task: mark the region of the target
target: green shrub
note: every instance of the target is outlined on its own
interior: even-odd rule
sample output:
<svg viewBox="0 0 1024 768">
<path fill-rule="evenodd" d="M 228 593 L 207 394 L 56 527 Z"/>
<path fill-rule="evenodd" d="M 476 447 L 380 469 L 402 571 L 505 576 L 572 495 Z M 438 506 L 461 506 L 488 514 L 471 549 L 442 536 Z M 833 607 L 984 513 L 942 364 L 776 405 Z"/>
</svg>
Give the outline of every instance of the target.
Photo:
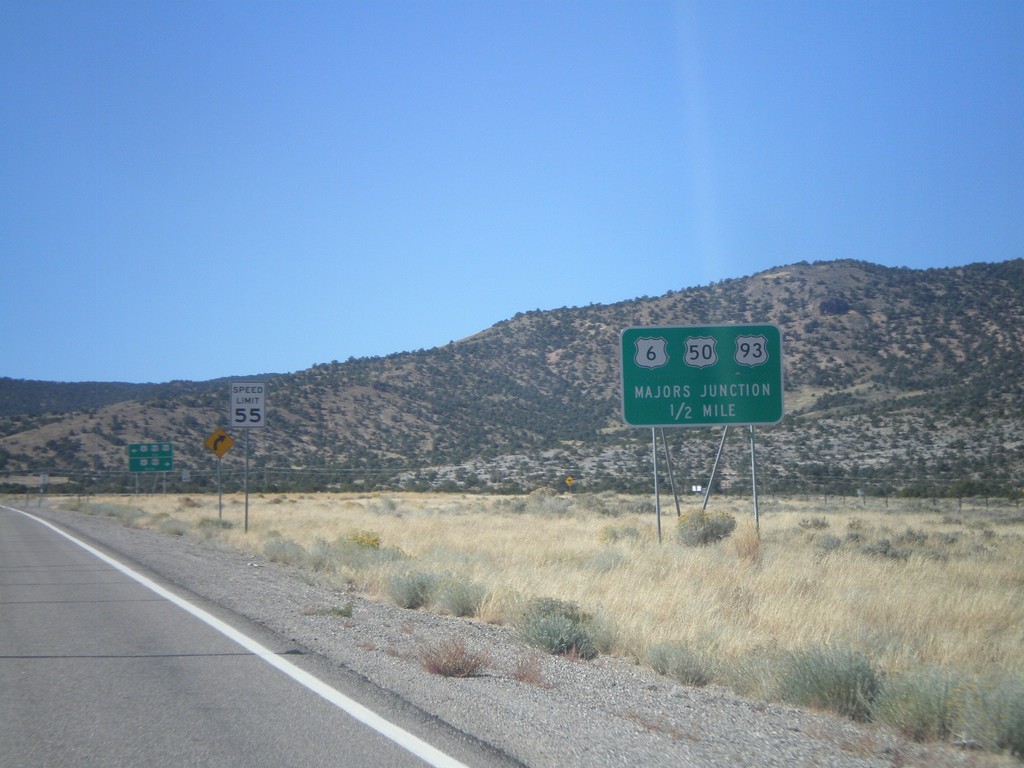
<svg viewBox="0 0 1024 768">
<path fill-rule="evenodd" d="M 926 532 L 917 530 L 911 527 L 907 527 L 905 531 L 896 535 L 895 540 L 895 544 L 910 546 L 923 544 L 927 541 L 928 535 Z"/>
<path fill-rule="evenodd" d="M 713 665 L 712 661 L 706 654 L 695 651 L 686 646 L 671 642 L 656 644 L 649 649 L 646 657 L 649 665 L 658 673 L 674 678 L 683 685 L 702 687 L 712 682 L 714 678 Z"/>
<path fill-rule="evenodd" d="M 215 518 L 203 517 L 195 525 L 196 530 L 228 530 L 233 528 L 235 524 L 230 521 L 219 518 Z"/>
<path fill-rule="evenodd" d="M 705 511 L 696 511 L 681 515 L 678 520 L 676 532 L 678 541 L 685 546 L 701 546 L 715 543 L 729 536 L 736 527 L 736 518 L 723 512 L 712 516 Z"/>
<path fill-rule="evenodd" d="M 909 674 L 886 682 L 872 708 L 873 717 L 876 721 L 887 724 L 895 728 L 908 738 L 917 741 L 944 740 L 953 734 L 957 716 L 957 680 L 937 670 Z"/>
<path fill-rule="evenodd" d="M 994 696 L 990 697 L 993 724 L 995 733 L 995 745 L 997 749 L 1006 751 L 1017 757 L 1024 757 L 1024 680 L 1004 680 L 996 689 Z"/>
<path fill-rule="evenodd" d="M 334 568 L 334 549 L 328 541 L 322 538 L 317 538 L 313 545 L 307 551 L 305 559 L 305 564 L 315 572 L 333 572 Z"/>
<path fill-rule="evenodd" d="M 330 615 L 341 618 L 351 618 L 353 614 L 354 606 L 353 602 L 348 602 L 346 605 L 340 608 L 332 608 Z"/>
<path fill-rule="evenodd" d="M 905 560 L 909 558 L 910 554 L 910 549 L 895 547 L 889 539 L 882 538 L 877 540 L 872 544 L 865 545 L 860 547 L 860 552 L 870 556 L 880 557 L 897 560 Z"/>
<path fill-rule="evenodd" d="M 169 517 L 160 522 L 159 527 L 160 532 L 180 536 L 184 536 L 191 528 L 189 522 Z"/>
<path fill-rule="evenodd" d="M 306 550 L 295 541 L 278 536 L 270 539 L 264 544 L 264 554 L 269 561 L 292 565 L 300 565 L 304 563 L 306 558 Z"/>
<path fill-rule="evenodd" d="M 440 612 L 459 617 L 474 616 L 478 613 L 486 595 L 486 587 L 478 582 L 469 582 L 454 580 L 450 580 L 442 586 L 435 602 L 435 608 Z"/>
<path fill-rule="evenodd" d="M 591 659 L 599 655 L 600 627 L 594 617 L 572 602 L 549 598 L 535 598 L 527 604 L 518 621 L 518 629 L 522 638 L 526 643 L 543 649 L 553 654 L 574 655 L 584 659 Z"/>
<path fill-rule="evenodd" d="M 204 517 L 195 523 L 194 527 L 197 533 L 207 540 L 211 540 L 223 531 L 229 530 L 235 526 L 232 522 L 219 518 L 212 518 Z"/>
<path fill-rule="evenodd" d="M 526 512 L 536 514 L 554 516 L 564 516 L 570 512 L 574 503 L 572 498 L 565 496 L 561 496 L 551 489 L 547 488 L 539 488 L 530 494 L 527 500 Z"/>
<path fill-rule="evenodd" d="M 979 682 L 970 688 L 959 725 L 967 739 L 980 743 L 986 749 L 1005 752 L 1018 757 L 1024 757 L 1024 678 L 1000 678 L 995 680 Z"/>
<path fill-rule="evenodd" d="M 774 700 L 781 697 L 779 679 L 785 666 L 786 652 L 774 645 L 749 649 L 729 659 L 727 663 L 718 666 L 716 678 L 737 693 L 749 699 Z"/>
<path fill-rule="evenodd" d="M 804 518 L 799 523 L 800 527 L 806 530 L 819 530 L 828 528 L 830 524 L 826 518 L 822 517 L 815 517 L 811 518 Z"/>
<path fill-rule="evenodd" d="M 438 576 L 432 573 L 419 571 L 412 571 L 392 577 L 388 585 L 388 594 L 391 600 L 400 607 L 414 609 L 429 606 L 433 601 L 439 582 Z"/>
<path fill-rule="evenodd" d="M 865 655 L 855 651 L 830 646 L 793 652 L 786 659 L 780 682 L 781 694 L 784 700 L 798 705 L 825 709 L 861 722 L 870 720 L 872 704 L 880 690 L 881 676 Z"/>
<path fill-rule="evenodd" d="M 359 538 L 354 534 L 335 540 L 330 547 L 330 556 L 332 560 L 329 570 L 336 570 L 339 566 L 344 566 L 354 571 L 364 571 L 390 564 L 400 562 L 409 558 L 401 550 L 392 547 L 372 546 L 373 538 L 365 537 Z"/>
<path fill-rule="evenodd" d="M 643 514 L 653 511 L 653 507 L 650 501 L 646 499 L 639 500 L 632 497 L 623 497 L 612 492 L 603 492 L 598 494 L 573 494 L 577 507 L 605 516 L 614 517 L 629 514 Z"/>
<path fill-rule="evenodd" d="M 816 548 L 824 553 L 829 553 L 838 550 L 842 545 L 842 539 L 837 536 L 829 534 L 827 534 L 815 540 L 815 544 Z"/>
</svg>

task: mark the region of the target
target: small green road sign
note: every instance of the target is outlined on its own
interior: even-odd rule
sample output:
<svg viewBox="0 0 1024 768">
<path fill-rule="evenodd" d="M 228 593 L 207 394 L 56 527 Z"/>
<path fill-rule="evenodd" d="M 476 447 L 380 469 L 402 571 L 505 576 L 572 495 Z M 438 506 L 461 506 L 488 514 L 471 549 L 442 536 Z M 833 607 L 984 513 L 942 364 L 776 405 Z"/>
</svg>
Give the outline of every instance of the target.
<svg viewBox="0 0 1024 768">
<path fill-rule="evenodd" d="M 128 445 L 129 468 L 130 472 L 164 472 L 173 470 L 173 443 L 141 443 Z"/>
<path fill-rule="evenodd" d="M 633 327 L 621 333 L 623 419 L 628 425 L 649 427 L 775 424 L 783 418 L 783 377 L 781 332 L 776 325 L 762 325 Z"/>
</svg>

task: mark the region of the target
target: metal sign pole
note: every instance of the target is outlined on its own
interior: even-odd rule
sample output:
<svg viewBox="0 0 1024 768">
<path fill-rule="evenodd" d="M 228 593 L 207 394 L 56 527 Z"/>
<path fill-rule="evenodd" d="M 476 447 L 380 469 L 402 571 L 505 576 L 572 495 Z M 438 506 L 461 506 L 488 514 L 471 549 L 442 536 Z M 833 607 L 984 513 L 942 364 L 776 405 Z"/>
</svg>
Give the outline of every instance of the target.
<svg viewBox="0 0 1024 768">
<path fill-rule="evenodd" d="M 667 443 L 664 428 L 660 428 L 661 437 L 664 450 L 666 457 L 666 462 L 668 469 L 668 474 L 671 488 L 673 493 L 677 514 L 677 518 L 681 516 L 680 504 L 678 491 L 674 481 L 674 477 L 671 457 Z"/>
<path fill-rule="evenodd" d="M 708 481 L 708 486 L 705 492 L 701 510 L 703 514 L 706 509 L 709 497 L 719 461 L 725 442 L 729 427 L 730 426 L 726 425 L 718 448 L 710 477 Z"/>
<path fill-rule="evenodd" d="M 654 486 L 658 543 L 662 543 L 661 521 L 660 498 L 659 492 L 657 454 L 656 430 L 652 427 L 652 451 L 654 475 Z"/>
<path fill-rule="evenodd" d="M 759 512 L 757 491 L 756 470 L 755 437 L 755 429 L 753 425 L 750 425 L 751 470 L 752 474 L 752 486 L 754 509 L 755 527 L 758 538 L 760 538 L 759 527 Z"/>
<path fill-rule="evenodd" d="M 218 456 L 217 461 L 217 475 L 218 497 L 218 515 L 219 519 L 222 519 L 222 492 L 221 469 L 221 457 Z"/>
<path fill-rule="evenodd" d="M 234 441 L 222 428 L 217 428 L 203 443 L 210 451 L 214 453 L 217 459 L 218 516 L 220 520 L 223 516 L 222 485 L 222 456 L 234 445 Z"/>
<path fill-rule="evenodd" d="M 245 464 L 244 481 L 245 509 L 244 532 L 247 533 L 249 525 L 249 439 L 250 427 L 245 427 Z"/>
</svg>

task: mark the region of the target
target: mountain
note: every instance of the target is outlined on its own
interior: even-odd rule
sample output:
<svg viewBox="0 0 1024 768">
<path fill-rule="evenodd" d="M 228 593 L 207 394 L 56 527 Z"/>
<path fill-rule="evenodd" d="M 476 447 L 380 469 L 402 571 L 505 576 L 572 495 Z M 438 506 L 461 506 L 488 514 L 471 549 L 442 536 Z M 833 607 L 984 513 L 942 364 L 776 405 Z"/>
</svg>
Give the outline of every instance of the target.
<svg viewBox="0 0 1024 768">
<path fill-rule="evenodd" d="M 1024 407 L 1019 368 L 1024 359 L 1024 259 L 947 269 L 907 270 L 852 260 L 793 264 L 743 278 L 610 304 L 521 313 L 465 339 L 434 349 L 322 364 L 297 373 L 266 376 L 268 427 L 250 432 L 253 473 L 260 488 L 379 487 L 516 490 L 559 485 L 571 474 L 578 489 L 647 489 L 651 484 L 651 430 L 626 427 L 620 418 L 620 332 L 629 326 L 775 323 L 783 331 L 786 418 L 756 431 L 759 486 L 767 490 L 851 493 L 1008 493 L 1022 484 Z M 227 419 L 228 379 L 155 385 L 61 384 L 0 379 L 0 473 L 9 477 L 44 472 L 83 483 L 126 487 L 127 443 L 173 441 L 176 469 L 190 469 L 190 484 L 207 483 L 216 463 L 202 441 Z M 707 481 L 722 429 L 665 430 L 676 480 L 685 486 Z M 725 443 L 720 478 L 723 487 L 750 488 L 748 431 L 734 427 Z M 234 483 L 245 453 L 238 444 L 223 460 Z"/>
<path fill-rule="evenodd" d="M 54 413 L 69 413 L 86 410 L 93 410 L 116 403 L 134 400 L 144 400 L 155 397 L 167 397 L 207 389 L 210 382 L 175 381 L 162 384 L 140 384 L 120 382 L 90 382 L 78 383 L 20 380 L 9 378 L 0 378 L 0 417 Z"/>
</svg>

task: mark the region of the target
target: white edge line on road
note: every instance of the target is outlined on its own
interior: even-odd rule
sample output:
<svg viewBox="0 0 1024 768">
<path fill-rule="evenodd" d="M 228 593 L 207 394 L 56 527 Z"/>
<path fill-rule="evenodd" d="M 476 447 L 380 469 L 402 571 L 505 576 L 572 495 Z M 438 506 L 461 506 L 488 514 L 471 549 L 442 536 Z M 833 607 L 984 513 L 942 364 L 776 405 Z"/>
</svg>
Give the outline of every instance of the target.
<svg viewBox="0 0 1024 768">
<path fill-rule="evenodd" d="M 341 693 L 313 675 L 303 670 L 251 638 L 207 612 L 52 524 L 28 512 L 0 504 L 0 508 L 20 513 L 49 528 L 175 605 L 191 614 L 291 678 L 356 719 L 436 768 L 467 768 L 462 763 Z"/>
</svg>

